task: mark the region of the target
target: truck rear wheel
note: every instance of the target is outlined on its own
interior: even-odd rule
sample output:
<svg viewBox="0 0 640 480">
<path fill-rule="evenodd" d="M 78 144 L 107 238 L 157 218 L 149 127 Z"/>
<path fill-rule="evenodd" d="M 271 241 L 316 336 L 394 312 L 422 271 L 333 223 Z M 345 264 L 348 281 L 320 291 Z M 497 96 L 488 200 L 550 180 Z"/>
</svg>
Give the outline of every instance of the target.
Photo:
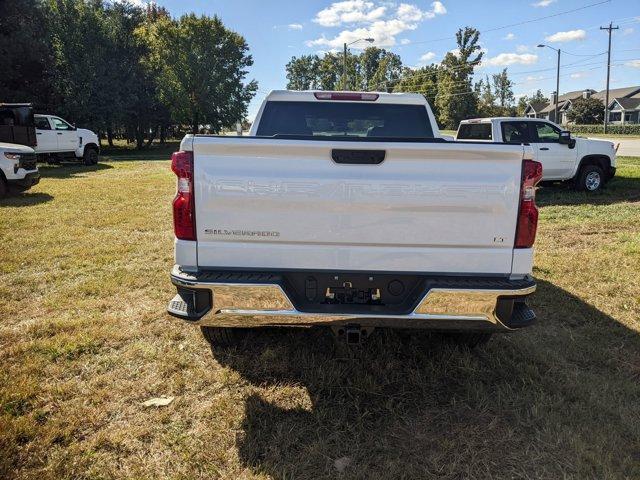
<svg viewBox="0 0 640 480">
<path fill-rule="evenodd" d="M 596 165 L 585 165 L 580 170 L 576 178 L 575 188 L 578 190 L 592 192 L 600 191 L 604 185 L 605 177 L 602 168 Z"/>
<path fill-rule="evenodd" d="M 202 334 L 209 344 L 213 347 L 230 347 L 237 346 L 243 342 L 247 334 L 247 330 L 239 328 L 215 327 L 202 326 L 201 329 Z"/>
<path fill-rule="evenodd" d="M 98 155 L 97 151 L 93 148 L 86 148 L 84 152 L 83 161 L 84 165 L 93 165 L 97 164 L 98 160 Z"/>
</svg>

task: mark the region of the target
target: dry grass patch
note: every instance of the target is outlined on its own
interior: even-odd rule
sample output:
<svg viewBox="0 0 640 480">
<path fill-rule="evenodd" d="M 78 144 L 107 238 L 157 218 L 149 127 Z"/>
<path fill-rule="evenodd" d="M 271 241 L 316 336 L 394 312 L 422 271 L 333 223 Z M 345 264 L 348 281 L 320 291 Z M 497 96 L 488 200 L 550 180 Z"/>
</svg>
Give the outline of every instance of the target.
<svg viewBox="0 0 640 480">
<path fill-rule="evenodd" d="M 147 478 L 479 478 L 640 478 L 640 285 L 640 159 L 623 159 L 616 179 L 602 195 L 590 197 L 558 187 L 541 190 L 541 224 L 534 272 L 541 284 L 533 302 L 540 322 L 526 331 L 497 337 L 482 351 L 464 352 L 437 336 L 419 335 L 407 340 L 383 331 L 356 356 L 335 349 L 331 339 L 322 331 L 268 331 L 250 335 L 245 349 L 211 353 L 198 332 L 168 317 L 163 310 L 173 291 L 167 276 L 172 263 L 172 234 L 169 202 L 175 186 L 167 161 L 148 161 L 143 156 L 136 161 L 107 161 L 91 169 L 77 165 L 42 168 L 44 179 L 31 193 L 0 202 L 0 465 L 0 478 L 42 479 Z M 164 395 L 176 397 L 168 407 L 144 408 L 142 401 Z M 334 461 L 348 456 L 345 472 L 338 474 Z"/>
</svg>

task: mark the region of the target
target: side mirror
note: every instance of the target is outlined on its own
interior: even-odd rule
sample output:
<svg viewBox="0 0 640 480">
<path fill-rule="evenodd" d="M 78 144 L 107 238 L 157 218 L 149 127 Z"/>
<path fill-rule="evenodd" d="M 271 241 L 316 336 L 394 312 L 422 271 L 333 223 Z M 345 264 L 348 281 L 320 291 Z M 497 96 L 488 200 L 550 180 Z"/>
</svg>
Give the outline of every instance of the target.
<svg viewBox="0 0 640 480">
<path fill-rule="evenodd" d="M 568 131 L 561 131 L 559 137 L 559 143 L 567 145 L 570 149 L 574 148 L 576 143 L 575 139 L 571 138 L 571 133 Z"/>
</svg>

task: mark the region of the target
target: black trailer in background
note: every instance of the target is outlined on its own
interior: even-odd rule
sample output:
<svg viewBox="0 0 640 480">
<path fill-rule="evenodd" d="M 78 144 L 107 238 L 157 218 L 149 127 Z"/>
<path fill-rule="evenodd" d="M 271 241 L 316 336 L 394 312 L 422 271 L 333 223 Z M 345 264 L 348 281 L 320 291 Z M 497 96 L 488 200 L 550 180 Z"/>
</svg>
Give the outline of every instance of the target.
<svg viewBox="0 0 640 480">
<path fill-rule="evenodd" d="M 34 117 L 32 105 L 27 103 L 0 103 L 0 142 L 25 145 L 34 148 L 37 144 Z"/>
</svg>

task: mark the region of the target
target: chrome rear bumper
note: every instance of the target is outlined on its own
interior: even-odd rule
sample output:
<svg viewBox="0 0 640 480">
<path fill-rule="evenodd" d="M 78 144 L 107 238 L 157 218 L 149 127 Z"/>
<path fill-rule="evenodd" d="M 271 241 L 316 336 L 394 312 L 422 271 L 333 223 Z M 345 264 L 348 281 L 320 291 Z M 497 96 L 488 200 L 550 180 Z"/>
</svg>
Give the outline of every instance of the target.
<svg viewBox="0 0 640 480">
<path fill-rule="evenodd" d="M 500 288 L 487 288 L 467 286 L 463 288 L 430 288 L 411 313 L 399 315 L 361 313 L 309 312 L 298 311 L 279 283 L 247 283 L 204 280 L 197 276 L 174 267 L 171 276 L 172 282 L 180 292 L 169 304 L 168 313 L 199 326 L 240 327 L 296 326 L 307 327 L 318 325 L 332 326 L 354 324 L 369 327 L 486 330 L 512 330 L 532 323 L 536 317 L 524 302 L 524 298 L 534 292 L 536 287 L 534 282 L 514 282 L 514 288 L 509 288 L 508 281 L 504 281 Z M 505 298 L 516 301 L 508 319 L 501 319 L 497 309 L 498 301 Z M 196 311 L 197 296 L 204 298 L 203 304 L 209 303 L 209 307 Z M 193 293 L 193 301 L 188 298 Z"/>
</svg>

